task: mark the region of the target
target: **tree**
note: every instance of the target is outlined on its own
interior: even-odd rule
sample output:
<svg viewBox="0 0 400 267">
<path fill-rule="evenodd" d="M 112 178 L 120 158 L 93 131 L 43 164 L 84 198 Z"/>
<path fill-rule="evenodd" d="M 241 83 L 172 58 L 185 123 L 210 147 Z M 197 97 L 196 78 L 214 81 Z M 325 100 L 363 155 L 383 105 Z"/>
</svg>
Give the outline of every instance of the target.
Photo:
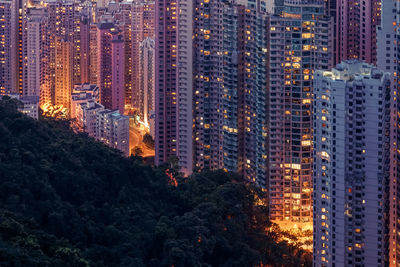
<svg viewBox="0 0 400 267">
<path fill-rule="evenodd" d="M 154 141 L 150 134 L 146 133 L 143 137 L 143 142 L 148 148 L 153 149 L 154 149 L 155 145 Z"/>
<path fill-rule="evenodd" d="M 132 149 L 131 154 L 137 157 L 142 156 L 143 154 L 143 150 L 138 146 L 136 146 Z"/>
<path fill-rule="evenodd" d="M 266 231 L 267 227 L 274 227 L 268 220 L 268 208 L 263 201 L 263 192 L 244 181 L 236 174 L 219 171 L 205 171 L 186 177 L 180 176 L 177 157 L 162 166 L 154 168 L 145 164 L 141 157 L 125 158 L 117 151 L 83 134 L 75 134 L 67 122 L 44 118 L 36 121 L 18 112 L 12 100 L 2 100 L 0 107 L 0 266 L 216 266 L 252 266 L 269 264 L 273 266 L 297 266 L 310 264 L 310 254 L 298 247 L 279 240 L 281 232 Z M 137 146 L 134 151 L 136 155 L 140 152 Z"/>
</svg>

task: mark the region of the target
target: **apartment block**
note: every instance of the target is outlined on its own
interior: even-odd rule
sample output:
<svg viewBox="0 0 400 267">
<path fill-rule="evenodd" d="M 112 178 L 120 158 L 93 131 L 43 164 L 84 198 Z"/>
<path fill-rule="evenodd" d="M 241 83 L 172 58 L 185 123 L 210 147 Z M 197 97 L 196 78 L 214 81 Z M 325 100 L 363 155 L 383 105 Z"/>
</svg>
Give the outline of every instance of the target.
<svg viewBox="0 0 400 267">
<path fill-rule="evenodd" d="M 117 149 L 123 152 L 124 156 L 129 156 L 130 153 L 129 148 L 129 117 L 122 115 L 117 111 L 106 110 L 97 112 L 96 121 L 96 138 L 104 143 L 109 146 Z"/>
<path fill-rule="evenodd" d="M 270 218 L 282 226 L 291 228 L 296 225 L 304 229 L 311 229 L 312 225 L 312 130 L 312 99 L 313 95 L 312 84 L 312 79 L 315 69 L 328 70 L 332 65 L 333 60 L 332 47 L 332 19 L 325 15 L 325 1 L 311 1 L 284 1 L 280 7 L 275 9 L 276 13 L 269 18 L 267 40 L 268 47 L 267 60 L 267 94 L 266 98 L 267 106 L 267 168 L 266 172 L 270 214 Z"/>
<path fill-rule="evenodd" d="M 141 42 L 140 47 L 139 72 L 140 76 L 139 85 L 140 94 L 139 92 L 139 110 L 143 117 L 143 122 L 147 125 L 149 125 L 150 116 L 155 110 L 155 43 L 154 39 L 146 38 Z"/>
<path fill-rule="evenodd" d="M 11 26 L 12 6 L 12 2 L 7 0 L 2 0 L 0 3 L 0 21 L 4 27 L 0 27 L 0 95 L 6 95 L 12 92 L 14 87 L 12 81 L 12 53 L 11 48 L 12 36 Z"/>
<path fill-rule="evenodd" d="M 314 135 L 313 139 L 314 147 L 313 177 L 314 225 L 314 266 L 384 266 L 386 250 L 385 239 L 385 192 L 389 175 L 390 157 L 389 143 L 390 139 L 390 75 L 364 62 L 352 60 L 343 62 L 330 71 L 319 70 L 314 73 Z"/>
<path fill-rule="evenodd" d="M 400 188 L 397 181 L 398 177 L 400 177 L 398 164 L 399 158 L 399 146 L 400 142 L 398 127 L 400 119 L 398 93 L 399 85 L 398 72 L 400 68 L 399 64 L 400 54 L 399 46 L 400 36 L 400 4 L 398 1 L 382 0 L 382 11 L 381 24 L 377 30 L 378 41 L 377 44 L 377 67 L 382 70 L 390 74 L 391 83 L 390 104 L 391 109 L 390 116 L 390 125 L 395 126 L 390 129 L 390 170 L 387 186 L 385 187 L 386 197 L 385 205 L 386 207 L 386 239 L 387 257 L 386 262 L 391 266 L 400 266 L 400 237 L 398 233 L 400 232 L 400 223 L 399 219 L 400 211 L 400 204 L 397 197 L 400 193 Z"/>
</svg>

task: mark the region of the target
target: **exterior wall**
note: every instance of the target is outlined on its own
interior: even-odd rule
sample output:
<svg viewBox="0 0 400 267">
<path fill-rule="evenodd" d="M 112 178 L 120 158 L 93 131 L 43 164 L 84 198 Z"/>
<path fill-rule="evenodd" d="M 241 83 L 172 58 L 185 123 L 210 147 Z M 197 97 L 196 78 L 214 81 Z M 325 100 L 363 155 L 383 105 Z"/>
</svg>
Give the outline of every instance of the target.
<svg viewBox="0 0 400 267">
<path fill-rule="evenodd" d="M 49 69 L 50 81 L 49 88 L 51 101 L 47 104 L 55 104 L 55 86 L 56 60 L 56 48 L 57 30 L 56 23 L 59 19 L 57 12 L 57 8 L 58 4 L 54 1 L 48 1 L 46 8 L 48 16 L 47 35 L 48 40 L 50 49 L 49 50 Z"/>
<path fill-rule="evenodd" d="M 177 147 L 176 141 L 177 137 L 177 105 L 176 100 L 177 68 L 178 60 L 177 56 L 178 34 L 178 15 L 177 17 L 178 9 L 177 2 L 170 0 L 157 0 L 156 5 L 156 58 L 160 60 L 156 66 L 156 105 L 155 150 L 155 162 L 157 165 L 168 161 L 169 158 L 177 155 L 176 151 Z M 192 20 L 189 16 L 188 20 Z"/>
<path fill-rule="evenodd" d="M 193 144 L 192 133 L 193 123 L 192 118 L 193 102 L 193 48 L 192 44 L 193 24 L 193 12 L 194 6 L 192 1 L 182 1 L 160 0 L 155 3 L 156 21 L 156 37 L 155 42 L 156 58 L 159 62 L 155 66 L 155 103 L 156 107 L 155 118 L 155 148 L 156 152 L 155 159 L 156 164 L 160 164 L 167 161 L 172 157 L 177 157 L 181 171 L 187 175 L 191 173 L 193 169 Z"/>
<path fill-rule="evenodd" d="M 314 217 L 314 266 L 364 266 L 368 263 L 372 266 L 384 266 L 384 255 L 385 251 L 384 240 L 384 191 L 388 154 L 386 150 L 389 139 L 385 137 L 390 125 L 390 121 L 383 119 L 389 116 L 389 104 L 390 84 L 389 75 L 378 70 L 374 67 L 358 61 L 345 61 L 330 72 L 326 71 L 317 71 L 314 75 Z"/>
<path fill-rule="evenodd" d="M 98 27 L 97 36 L 97 84 L 100 90 L 100 103 L 108 109 L 112 109 L 112 68 L 111 70 L 112 62 L 112 50 L 111 45 L 112 35 L 109 30 L 114 27 L 114 24 L 107 22 L 103 23 L 99 23 Z"/>
<path fill-rule="evenodd" d="M 267 63 L 270 67 L 267 71 L 267 126 L 268 130 L 267 141 L 267 153 L 268 157 L 267 170 L 267 185 L 269 196 L 270 217 L 282 226 L 291 228 L 294 224 L 306 228 L 312 228 L 312 105 L 312 78 L 315 69 L 328 69 L 332 64 L 332 20 L 324 15 L 324 1 L 312 1 L 311 4 L 292 3 L 276 9 L 282 14 L 271 16 L 269 22 Z"/>
<path fill-rule="evenodd" d="M 155 118 L 156 164 L 167 162 L 170 157 L 177 157 L 181 171 L 189 175 L 193 170 L 210 169 L 223 169 L 227 171 L 239 171 L 251 181 L 256 181 L 260 186 L 265 186 L 265 141 L 266 128 L 262 126 L 266 118 L 260 115 L 250 122 L 250 127 L 245 126 L 247 118 L 254 119 L 254 113 L 265 114 L 265 81 L 266 62 L 262 57 L 266 52 L 265 15 L 266 5 L 264 1 L 254 3 L 246 1 L 211 1 L 207 3 L 200 1 L 160 1 L 156 2 L 156 27 L 156 59 L 161 59 L 160 64 L 156 64 L 156 107 Z M 245 108 L 248 116 L 238 116 Z M 250 64 L 251 68 L 241 67 L 246 63 Z M 242 102 L 238 102 L 238 96 L 243 96 Z M 242 82 L 239 88 L 238 82 L 239 76 Z M 254 51 L 258 51 L 259 57 L 255 56 Z M 238 13 L 242 12 L 241 21 Z M 247 13 L 247 8 L 252 11 Z"/>
<path fill-rule="evenodd" d="M 55 88 L 55 105 L 61 105 L 66 108 L 70 110 L 70 101 L 73 84 L 73 51 L 72 47 L 73 43 L 67 40 L 63 39 L 56 39 L 56 59 Z"/>
<path fill-rule="evenodd" d="M 113 147 L 121 151 L 122 151 L 125 156 L 129 156 L 130 155 L 129 146 L 129 117 L 123 116 L 119 114 L 113 114 L 113 143 Z"/>
<path fill-rule="evenodd" d="M 146 38 L 140 45 L 140 51 L 139 68 L 140 76 L 139 85 L 140 91 L 139 110 L 143 117 L 143 120 L 146 125 L 149 125 L 149 120 L 150 114 L 154 112 L 155 104 L 155 100 L 154 96 L 155 92 L 155 77 L 154 73 L 155 67 L 155 61 L 154 52 L 155 44 L 154 40 L 150 38 Z"/>
<path fill-rule="evenodd" d="M 249 181 L 254 182 L 262 188 L 266 188 L 266 148 L 265 144 L 266 134 L 266 75 L 267 65 L 265 61 L 267 48 L 266 37 L 267 22 L 266 13 L 262 11 L 260 7 L 242 5 L 238 7 L 238 49 L 239 53 L 238 68 L 238 156 L 238 172 Z"/>
<path fill-rule="evenodd" d="M 21 112 L 34 119 L 38 119 L 39 115 L 39 97 L 37 96 L 23 96 L 18 99 L 22 102 L 22 105 L 17 109 Z"/>
<path fill-rule="evenodd" d="M 193 16 L 194 1 L 178 1 L 179 9 L 179 19 L 177 24 L 179 31 L 177 36 L 179 45 L 176 47 L 178 59 L 177 82 L 176 86 L 178 88 L 176 93 L 178 109 L 176 115 L 176 119 L 178 124 L 176 136 L 177 144 L 177 152 L 178 162 L 182 172 L 186 175 L 190 174 L 193 169 L 193 135 L 192 131 L 193 127 L 193 68 L 192 64 L 193 56 L 193 42 L 192 38 L 193 26 L 192 20 Z"/>
<path fill-rule="evenodd" d="M 120 114 L 116 111 L 105 110 L 97 113 L 96 118 L 96 138 L 106 144 L 123 152 L 125 156 L 129 156 L 129 117 Z"/>
<path fill-rule="evenodd" d="M 361 1 L 357 0 L 337 0 L 337 13 L 336 13 L 338 41 L 338 54 L 336 58 L 336 63 L 348 59 L 358 59 L 366 61 L 368 63 L 376 64 L 376 51 L 377 47 L 376 28 L 380 23 L 380 0 Z"/>
<path fill-rule="evenodd" d="M 398 61 L 400 59 L 399 48 L 400 34 L 399 30 L 400 20 L 400 6 L 398 1 L 382 0 L 382 11 L 381 24 L 378 28 L 377 32 L 378 40 L 377 65 L 379 69 L 390 73 L 391 81 L 391 90 L 390 97 L 391 103 L 390 124 L 395 126 L 399 124 L 400 118 L 398 111 L 399 104 L 398 95 L 399 84 L 398 75 L 399 66 Z M 399 158 L 399 133 L 397 127 L 393 127 L 390 131 L 390 159 L 391 165 L 389 169 L 390 171 L 385 188 L 386 196 L 386 230 L 387 234 L 385 239 L 387 250 L 387 256 L 386 260 L 388 265 L 393 266 L 400 266 L 400 238 L 398 234 L 400 231 L 400 224 L 398 220 L 400 212 L 400 207 L 397 196 L 399 195 L 400 191 L 397 180 L 399 176 L 398 160 Z"/>
<path fill-rule="evenodd" d="M 132 57 L 132 88 L 130 98 L 132 102 L 132 107 L 140 110 L 140 86 L 139 88 L 140 80 L 140 44 L 146 37 L 154 38 L 155 34 L 155 1 L 145 1 L 141 0 L 133 3 L 131 12 L 132 16 L 132 49 L 131 53 Z"/>
<path fill-rule="evenodd" d="M 237 141 L 238 135 L 237 112 L 237 13 L 234 4 L 211 1 L 206 5 L 200 5 L 200 1 L 197 1 L 194 24 L 193 57 L 194 106 L 193 120 L 194 124 L 193 135 L 194 140 L 193 151 L 195 165 L 196 169 L 224 169 L 228 171 L 237 171 L 238 146 Z M 202 16 L 203 12 L 209 16 Z"/>
<path fill-rule="evenodd" d="M 99 89 L 96 85 L 86 84 L 81 84 L 83 85 L 75 86 L 74 88 L 71 97 L 71 110 L 70 114 L 71 118 L 77 118 L 78 114 L 78 110 L 82 107 L 80 107 L 82 103 L 86 103 L 90 100 L 92 100 L 96 102 L 99 102 Z M 78 125 L 81 127 L 82 129 L 82 125 Z"/>
<path fill-rule="evenodd" d="M 76 115 L 77 122 L 81 129 L 86 132 L 90 136 L 96 138 L 97 130 L 96 124 L 97 114 L 102 111 L 104 110 L 104 106 L 101 105 L 92 100 L 89 100 L 77 106 Z"/>
<path fill-rule="evenodd" d="M 0 3 L 0 19 L 2 22 L 3 27 L 0 28 L 0 95 L 6 95 L 12 92 L 14 87 L 12 81 L 12 55 L 11 46 L 12 38 L 11 25 L 12 9 L 11 11 L 12 1 L 1 0 Z"/>
<path fill-rule="evenodd" d="M 90 62 L 90 23 L 88 15 L 82 15 L 80 18 L 79 23 L 79 27 L 80 31 L 78 37 L 79 35 L 80 43 L 80 63 L 79 61 L 80 67 L 80 84 L 87 83 L 91 82 L 90 81 L 90 74 L 89 70 Z"/>
<path fill-rule="evenodd" d="M 30 96 L 40 96 L 40 104 L 51 103 L 50 76 L 49 59 L 50 47 L 47 33 L 47 27 L 48 21 L 46 15 L 46 10 L 42 8 L 40 9 L 33 8 L 27 10 L 28 16 L 25 24 L 26 50 L 26 54 L 24 68 L 24 75 L 25 79 L 23 82 L 24 87 L 23 94 Z"/>
<path fill-rule="evenodd" d="M 74 44 L 73 48 L 74 58 L 74 76 L 73 81 L 74 85 L 85 83 L 89 82 L 89 75 L 88 71 L 89 63 L 89 44 L 90 34 L 89 15 L 89 11 L 87 7 L 82 7 L 77 4 L 74 4 L 74 11 L 73 20 L 74 24 L 73 29 L 73 38 Z"/>
<path fill-rule="evenodd" d="M 99 104 L 93 99 L 88 99 L 82 102 L 76 101 L 76 120 L 80 129 L 86 132 L 90 136 L 104 143 L 109 146 L 120 150 L 125 156 L 129 156 L 129 117 L 122 115 L 116 110 L 112 111 L 104 108 L 101 104 Z"/>
<path fill-rule="evenodd" d="M 11 16 L 8 21 L 7 19 L 5 23 L 10 23 L 9 27 L 5 27 L 6 31 L 11 29 L 11 42 L 9 43 L 9 47 L 11 50 L 11 70 L 12 93 L 17 93 L 23 96 L 23 31 L 24 33 L 23 27 L 24 27 L 23 23 L 25 12 L 23 5 L 23 0 L 10 1 L 12 2 L 11 9 Z M 9 2 L 7 1 L 3 1 L 3 3 Z"/>
<path fill-rule="evenodd" d="M 127 2 L 123 2 L 121 5 L 121 11 L 123 15 L 123 33 L 125 57 L 125 75 L 124 79 L 125 85 L 125 91 L 124 93 L 125 97 L 124 102 L 125 100 L 125 105 L 128 109 L 132 107 L 132 98 L 131 100 L 132 92 L 132 69 L 133 65 L 132 52 L 132 11 L 131 13 L 133 3 Z"/>
<path fill-rule="evenodd" d="M 98 73 L 97 75 L 98 69 L 98 64 L 97 62 L 98 58 L 97 51 L 98 53 L 97 44 L 97 27 L 95 24 L 91 24 L 90 27 L 90 41 L 89 46 L 90 52 L 89 59 L 90 63 L 89 68 L 90 78 L 89 80 L 91 84 L 97 84 L 98 80 Z"/>
<path fill-rule="evenodd" d="M 112 73 L 112 109 L 118 109 L 121 115 L 123 114 L 125 109 L 125 84 L 124 80 L 125 74 L 125 64 L 124 43 L 123 36 L 118 33 L 114 33 L 112 42 L 111 46 L 112 60 L 112 67 L 111 65 Z"/>
<path fill-rule="evenodd" d="M 45 7 L 47 11 L 47 41 L 49 44 L 49 77 L 50 83 L 49 88 L 51 100 L 51 104 L 56 104 L 60 102 L 56 98 L 59 90 L 56 78 L 57 66 L 57 55 L 58 40 L 63 39 L 71 43 L 71 68 L 76 67 L 76 54 L 74 44 L 76 37 L 75 31 L 74 30 L 76 25 L 75 6 L 74 2 L 69 0 L 58 1 L 54 0 L 47 0 Z M 71 89 L 74 84 L 76 73 L 81 73 L 77 71 L 72 73 Z"/>
</svg>

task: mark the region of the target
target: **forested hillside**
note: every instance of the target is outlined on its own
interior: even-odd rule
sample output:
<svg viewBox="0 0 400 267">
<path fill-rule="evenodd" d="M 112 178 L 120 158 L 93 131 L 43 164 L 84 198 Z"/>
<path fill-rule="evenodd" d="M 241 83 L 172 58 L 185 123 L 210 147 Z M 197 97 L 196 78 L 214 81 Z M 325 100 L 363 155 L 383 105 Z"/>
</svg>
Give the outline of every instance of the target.
<svg viewBox="0 0 400 267">
<path fill-rule="evenodd" d="M 78 135 L 71 131 L 67 122 L 42 119 L 35 121 L 16 111 L 16 100 L 2 100 L 0 104 L 0 266 L 207 266 L 258 266 L 269 264 L 273 266 L 308 266 L 311 262 L 310 254 L 279 240 L 280 232 L 265 232 L 271 226 L 267 218 L 268 210 L 262 200 L 262 193 L 241 181 L 240 177 L 220 171 L 199 173 L 188 178 L 179 177 L 173 164 L 155 168 L 146 165 L 137 157 L 125 158 L 116 150 L 111 149 L 83 134 Z"/>
</svg>

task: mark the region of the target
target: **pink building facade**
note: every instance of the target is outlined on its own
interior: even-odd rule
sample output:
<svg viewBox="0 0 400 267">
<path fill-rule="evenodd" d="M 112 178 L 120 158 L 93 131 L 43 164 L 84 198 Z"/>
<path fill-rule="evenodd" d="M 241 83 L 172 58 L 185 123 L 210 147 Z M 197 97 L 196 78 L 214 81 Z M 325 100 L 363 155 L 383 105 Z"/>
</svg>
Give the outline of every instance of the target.
<svg viewBox="0 0 400 267">
<path fill-rule="evenodd" d="M 379 0 L 370 0 L 366 1 L 354 0 L 334 0 L 336 3 L 336 48 L 335 63 L 339 63 L 343 60 L 350 59 L 359 59 L 369 63 L 376 64 L 377 58 L 377 48 L 376 27 L 380 24 L 381 18 L 380 12 L 381 5 Z"/>
<path fill-rule="evenodd" d="M 80 73 L 81 83 L 89 83 L 90 81 L 90 75 L 89 70 L 90 58 L 89 60 L 90 52 L 90 22 L 88 18 L 89 17 L 82 16 L 80 22 L 80 53 L 81 57 L 80 62 Z"/>
<path fill-rule="evenodd" d="M 124 51 L 124 43 L 123 36 L 117 32 L 113 32 L 113 37 L 111 46 L 112 48 L 112 109 L 118 109 L 121 115 L 124 111 L 124 97 L 125 93 L 124 88 L 125 83 L 124 82 L 125 72 L 124 74 L 125 69 L 124 68 L 125 64 Z"/>
<path fill-rule="evenodd" d="M 154 17 L 155 19 L 154 1 L 146 1 L 142 0 L 134 3 L 131 10 L 132 20 L 132 35 L 131 33 L 132 40 L 131 45 L 132 67 L 131 71 L 132 75 L 132 85 L 131 94 L 130 98 L 132 102 L 132 107 L 139 109 L 140 103 L 140 87 L 139 89 L 140 73 L 139 61 L 140 55 L 140 45 L 142 41 L 146 38 L 154 38 L 155 30 L 155 24 Z"/>
<path fill-rule="evenodd" d="M 106 109 L 118 109 L 122 114 L 124 110 L 124 43 L 121 32 L 117 29 L 113 23 L 107 22 L 102 22 L 98 24 L 97 37 L 98 50 L 97 59 L 97 81 L 100 91 L 100 102 Z"/>
<path fill-rule="evenodd" d="M 178 159 L 178 163 L 181 171 L 185 174 L 190 174 L 193 169 L 193 138 L 192 134 L 193 120 L 192 114 L 193 100 L 193 68 L 192 64 L 193 52 L 193 42 L 192 38 L 193 26 L 193 1 L 157 0 L 155 4 L 156 22 L 155 57 L 157 61 L 155 65 L 155 104 L 156 108 L 155 117 L 155 160 L 156 164 L 167 162 L 173 157 Z"/>
<path fill-rule="evenodd" d="M 112 23 L 108 22 L 98 23 L 97 38 L 97 46 L 98 50 L 97 55 L 97 84 L 100 90 L 100 103 L 106 107 L 104 108 L 112 109 L 112 78 L 111 59 L 112 61 L 111 52 L 111 43 L 112 37 L 110 31 L 114 26 Z"/>
</svg>

